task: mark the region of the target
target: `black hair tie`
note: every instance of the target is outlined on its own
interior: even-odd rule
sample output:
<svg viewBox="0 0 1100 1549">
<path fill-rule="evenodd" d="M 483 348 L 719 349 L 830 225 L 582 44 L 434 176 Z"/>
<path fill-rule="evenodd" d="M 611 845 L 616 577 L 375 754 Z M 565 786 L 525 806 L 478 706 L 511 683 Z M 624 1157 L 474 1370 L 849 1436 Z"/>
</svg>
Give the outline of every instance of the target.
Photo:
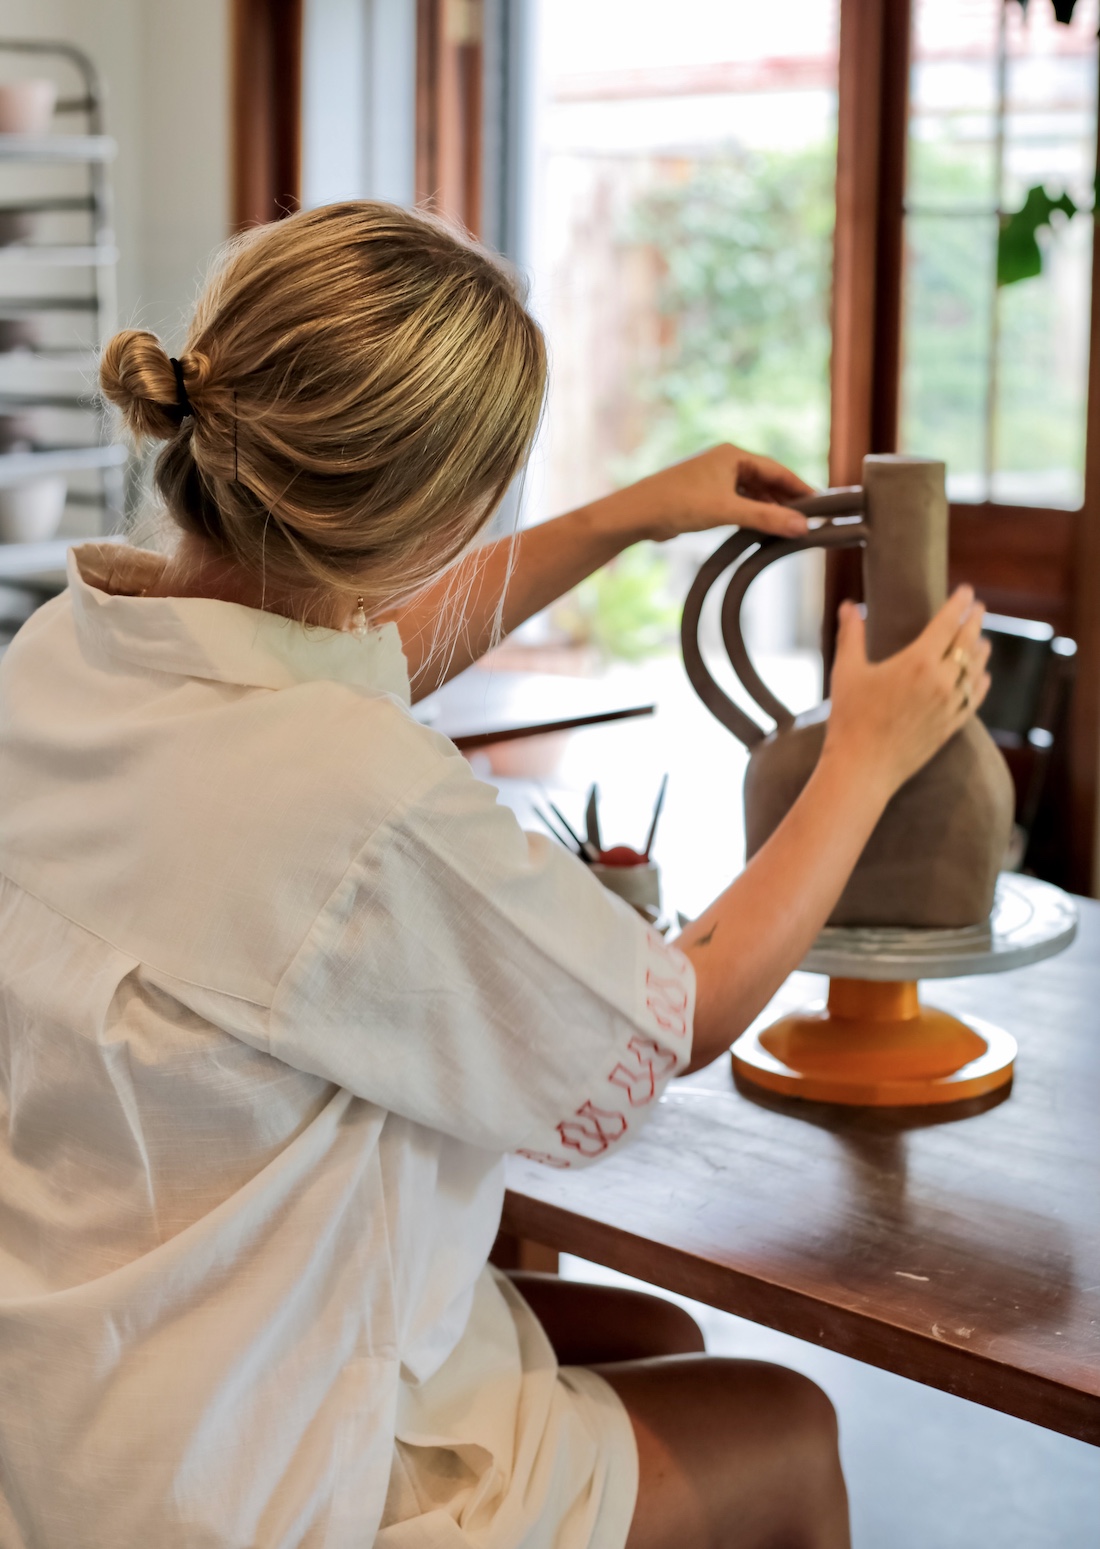
<svg viewBox="0 0 1100 1549">
<path fill-rule="evenodd" d="M 177 390 L 177 403 L 174 407 L 178 410 L 179 422 L 189 416 L 194 416 L 194 409 L 189 399 L 184 380 L 184 373 L 182 363 L 177 358 L 171 357 L 170 362 L 175 378 Z"/>
</svg>

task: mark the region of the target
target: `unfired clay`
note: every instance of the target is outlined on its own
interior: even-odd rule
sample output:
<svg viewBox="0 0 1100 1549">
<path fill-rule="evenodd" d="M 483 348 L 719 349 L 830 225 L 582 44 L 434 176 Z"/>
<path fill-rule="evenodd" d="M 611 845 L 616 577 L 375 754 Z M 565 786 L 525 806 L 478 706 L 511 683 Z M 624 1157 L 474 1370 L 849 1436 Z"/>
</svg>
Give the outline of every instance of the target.
<svg viewBox="0 0 1100 1549">
<path fill-rule="evenodd" d="M 740 602 L 748 583 L 735 572 L 723 613 L 724 638 L 734 667 L 747 690 L 778 723 L 768 736 L 717 689 L 699 654 L 697 634 L 703 595 L 732 560 L 759 545 L 746 565 L 755 575 L 770 560 L 807 547 L 862 545 L 869 657 L 878 662 L 912 642 L 946 598 L 948 513 L 942 462 L 876 455 L 864 460 L 862 490 L 829 493 L 803 504 L 823 514 L 863 509 L 863 522 L 829 524 L 800 540 L 785 541 L 742 532 L 726 543 L 702 569 L 684 611 L 684 656 L 688 673 L 707 704 L 752 749 L 744 789 L 747 853 L 751 858 L 784 817 L 808 779 L 821 750 L 828 716 L 828 703 L 795 718 L 764 689 L 748 661 L 739 627 Z M 984 726 L 975 718 L 894 796 L 875 829 L 828 923 L 953 928 L 981 923 L 990 915 L 997 875 L 1011 836 L 1015 795 L 1007 766 Z"/>
</svg>

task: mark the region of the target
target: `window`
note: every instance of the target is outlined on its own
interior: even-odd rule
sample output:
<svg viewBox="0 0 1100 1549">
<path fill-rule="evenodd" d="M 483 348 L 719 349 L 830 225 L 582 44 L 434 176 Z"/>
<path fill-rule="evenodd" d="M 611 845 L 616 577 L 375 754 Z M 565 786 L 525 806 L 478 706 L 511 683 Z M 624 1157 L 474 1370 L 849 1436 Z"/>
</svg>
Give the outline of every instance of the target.
<svg viewBox="0 0 1100 1549">
<path fill-rule="evenodd" d="M 409 199 L 415 146 L 415 185 L 529 269 L 554 361 L 551 413 L 527 483 L 527 519 L 540 519 L 722 435 L 780 455 L 814 480 L 856 480 L 863 454 L 899 448 L 946 458 L 953 506 L 952 564 L 1002 612 L 1046 620 L 1079 643 L 1068 739 L 1063 880 L 1086 889 L 1100 853 L 1100 362 L 1090 364 L 1099 0 L 1078 0 L 1071 25 L 1056 23 L 1050 1 L 950 0 L 787 0 L 781 7 L 720 6 L 713 1 L 571 0 L 306 0 L 306 202 L 342 191 L 373 195 Z M 787 703 L 804 704 L 818 696 L 817 627 L 859 578 L 856 556 L 832 556 L 824 588 L 816 555 L 768 571 L 749 595 L 747 630 L 764 672 Z M 666 600 L 674 602 L 714 538 L 706 534 L 625 578 L 623 596 L 647 591 L 666 565 Z M 336 103 L 309 53 L 326 36 L 331 82 L 356 77 Z M 340 127 L 353 97 L 352 130 Z"/>
<path fill-rule="evenodd" d="M 1054 209 L 1036 233 L 1041 272 L 998 286 L 998 235 L 1001 224 L 1038 199 L 1040 214 L 1067 195 L 1079 212 L 1092 210 L 1096 144 L 1097 0 L 1079 0 L 1071 26 L 1057 24 L 1049 3 L 1020 4 L 994 0 L 915 0 L 907 171 L 900 447 L 946 458 L 952 499 L 1076 509 L 1083 501 L 1092 229 L 1088 216 Z M 1018 245 L 1005 256 L 1002 238 L 1002 280 L 1021 272 Z"/>
<path fill-rule="evenodd" d="M 672 29 L 664 0 L 558 0 L 540 7 L 533 61 L 528 253 L 537 312 L 548 334 L 552 375 L 547 429 L 532 473 L 529 514 L 535 520 L 575 505 L 724 438 L 773 454 L 817 482 L 826 483 L 829 439 L 829 320 L 837 91 L 837 5 L 801 0 L 778 9 L 715 6 L 711 0 L 682 0 Z M 820 621 L 820 555 L 810 555 L 769 572 L 756 587 L 748 611 L 748 628 L 756 648 L 775 653 L 816 650 Z M 669 592 L 676 596 L 718 536 L 706 533 L 678 545 Z M 800 702 L 818 697 L 817 665 L 793 692 Z M 635 583 L 670 556 L 637 557 Z"/>
</svg>

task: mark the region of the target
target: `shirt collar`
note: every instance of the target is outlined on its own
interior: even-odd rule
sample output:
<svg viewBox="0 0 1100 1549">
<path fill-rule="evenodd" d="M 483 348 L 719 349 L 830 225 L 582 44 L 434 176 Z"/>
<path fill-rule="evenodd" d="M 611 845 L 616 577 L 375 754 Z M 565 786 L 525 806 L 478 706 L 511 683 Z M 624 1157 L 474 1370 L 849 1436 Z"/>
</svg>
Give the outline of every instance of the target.
<svg viewBox="0 0 1100 1549">
<path fill-rule="evenodd" d="M 146 597 L 139 594 L 154 582 L 164 564 L 163 557 L 116 543 L 88 543 L 69 549 L 67 565 L 77 636 L 83 650 L 89 648 L 157 672 L 275 690 L 315 680 L 332 680 L 395 695 L 408 704 L 410 695 L 407 667 L 396 623 L 389 622 L 360 639 L 348 633 L 299 623 L 275 614 L 224 601 L 201 598 Z"/>
</svg>

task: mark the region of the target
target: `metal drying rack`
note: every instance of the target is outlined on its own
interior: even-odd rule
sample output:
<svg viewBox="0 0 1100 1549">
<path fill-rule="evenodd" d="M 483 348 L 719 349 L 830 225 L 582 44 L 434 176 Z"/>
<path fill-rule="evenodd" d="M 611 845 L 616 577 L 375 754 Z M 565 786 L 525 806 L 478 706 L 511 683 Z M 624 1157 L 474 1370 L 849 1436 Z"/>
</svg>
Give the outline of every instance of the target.
<svg viewBox="0 0 1100 1549">
<path fill-rule="evenodd" d="M 117 326 L 116 268 L 118 256 L 113 227 L 110 168 L 118 147 L 104 132 L 104 91 L 97 67 L 84 51 L 60 41 L 0 39 L 0 55 L 41 56 L 69 65 L 80 79 L 80 93 L 58 98 L 56 114 L 83 117 L 82 133 L 0 134 L 0 164 L 42 166 L 79 165 L 87 169 L 86 190 L 0 201 L 0 215 L 73 213 L 87 216 L 87 232 L 73 242 L 14 242 L 0 246 L 0 318 L 62 317 L 71 322 L 68 339 L 30 347 L 27 362 L 49 362 L 63 374 L 70 372 L 78 379 L 71 389 L 40 391 L 16 386 L 0 388 L 0 412 L 41 409 L 71 412 L 94 416 L 94 436 L 33 444 L 30 450 L 0 452 L 0 486 L 19 484 L 38 475 L 77 474 L 78 488 L 69 487 L 67 505 L 93 505 L 102 512 L 98 528 L 108 534 L 120 526 L 124 509 L 126 447 L 108 440 L 90 381 L 97 350 Z M 34 590 L 53 591 L 65 567 L 65 553 L 72 539 L 63 536 L 45 541 L 0 543 L 0 583 L 9 582 Z M 89 283 L 79 289 L 60 283 L 43 287 L 42 276 L 74 270 L 88 271 Z M 87 474 L 97 475 L 96 487 L 88 488 Z"/>
</svg>

